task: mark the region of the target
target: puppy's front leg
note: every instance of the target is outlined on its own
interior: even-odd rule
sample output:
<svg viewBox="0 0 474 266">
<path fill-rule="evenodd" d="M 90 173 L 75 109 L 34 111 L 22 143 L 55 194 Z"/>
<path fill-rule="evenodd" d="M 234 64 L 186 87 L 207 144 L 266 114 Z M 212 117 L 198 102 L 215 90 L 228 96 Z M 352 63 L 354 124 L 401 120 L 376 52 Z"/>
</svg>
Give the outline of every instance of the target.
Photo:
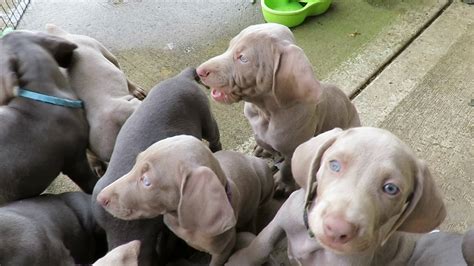
<svg viewBox="0 0 474 266">
<path fill-rule="evenodd" d="M 231 237 L 226 246 L 221 253 L 213 254 L 211 259 L 210 266 L 219 266 L 224 265 L 224 264 L 230 256 L 233 250 L 236 243 L 236 233 L 235 229 L 232 229 Z"/>
<path fill-rule="evenodd" d="M 95 175 L 91 168 L 87 159 L 85 150 L 77 160 L 73 162 L 69 162 L 66 166 L 63 172 L 65 174 L 72 180 L 85 192 L 89 194 L 92 194 L 95 185 L 99 179 L 97 175 Z"/>
<path fill-rule="evenodd" d="M 222 146 L 220 140 L 220 132 L 217 123 L 211 113 L 209 113 L 203 126 L 203 138 L 206 139 L 209 143 L 209 147 L 212 152 L 216 152 L 222 150 Z"/>
<path fill-rule="evenodd" d="M 294 191 L 298 188 L 296 183 L 292 175 L 291 164 L 291 157 L 289 157 L 285 156 L 285 158 L 279 171 L 274 175 L 275 189 L 275 197 L 287 197 Z"/>
<path fill-rule="evenodd" d="M 270 254 L 273 250 L 275 245 L 285 236 L 285 232 L 281 226 L 279 220 L 278 214 L 273 221 L 259 233 L 259 235 L 251 242 L 249 246 L 245 248 L 238 251 L 231 256 L 225 266 L 236 266 L 247 265 L 245 266 L 261 265 L 267 261 Z M 286 213 L 284 210 L 284 206 L 278 213 Z"/>
</svg>

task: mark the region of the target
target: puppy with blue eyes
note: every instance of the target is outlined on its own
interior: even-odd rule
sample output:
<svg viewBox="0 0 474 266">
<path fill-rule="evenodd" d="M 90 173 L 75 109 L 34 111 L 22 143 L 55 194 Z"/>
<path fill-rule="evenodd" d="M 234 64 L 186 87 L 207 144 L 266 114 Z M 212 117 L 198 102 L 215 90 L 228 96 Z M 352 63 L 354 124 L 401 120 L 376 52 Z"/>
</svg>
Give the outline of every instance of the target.
<svg viewBox="0 0 474 266">
<path fill-rule="evenodd" d="M 407 234 L 402 232 L 422 233 L 432 231 L 444 220 L 446 213 L 442 198 L 425 163 L 416 158 L 411 149 L 395 136 L 386 130 L 367 127 L 359 127 L 346 130 L 334 129 L 319 135 L 301 144 L 295 151 L 292 161 L 292 170 L 296 181 L 301 188 L 290 195 L 271 223 L 252 241 L 250 245 L 234 254 L 229 260 L 228 265 L 260 265 L 265 262 L 276 243 L 286 235 L 288 239 L 288 253 L 290 260 L 300 265 L 406 265 L 413 252 L 418 234 Z"/>
<path fill-rule="evenodd" d="M 128 220 L 154 218 L 163 215 L 164 222 L 171 231 L 191 246 L 212 255 L 210 265 L 224 265 L 236 244 L 239 232 L 247 232 L 256 233 L 272 219 L 273 199 L 273 180 L 272 173 L 264 160 L 230 151 L 219 151 L 214 153 L 200 140 L 191 136 L 179 135 L 158 141 L 138 155 L 136 162 L 131 171 L 106 187 L 98 194 L 97 199 L 108 212 L 119 219 Z"/>
</svg>

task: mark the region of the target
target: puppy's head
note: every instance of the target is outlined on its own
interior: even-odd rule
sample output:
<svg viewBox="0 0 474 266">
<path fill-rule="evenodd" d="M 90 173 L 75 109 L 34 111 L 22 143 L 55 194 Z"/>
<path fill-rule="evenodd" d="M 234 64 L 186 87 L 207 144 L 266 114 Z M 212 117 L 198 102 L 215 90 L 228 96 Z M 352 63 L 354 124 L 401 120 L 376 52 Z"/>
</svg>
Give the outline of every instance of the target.
<svg viewBox="0 0 474 266">
<path fill-rule="evenodd" d="M 52 79 L 58 79 L 65 80 L 61 75 L 57 66 L 68 67 L 70 63 L 73 51 L 78 46 L 62 38 L 39 32 L 21 30 L 17 30 L 10 33 L 0 39 L 0 104 L 6 104 L 14 95 L 14 87 L 27 85 L 32 82 L 43 83 L 51 82 L 45 78 Z M 38 73 L 47 73 L 47 77 L 42 76 Z M 40 69 L 43 71 L 36 71 Z"/>
<path fill-rule="evenodd" d="M 97 197 L 98 202 L 111 214 L 121 219 L 128 220 L 157 217 L 159 215 L 170 213 L 177 216 L 181 227 L 188 229 L 199 230 L 210 235 L 224 231 L 235 225 L 235 218 L 225 190 L 226 178 L 218 162 L 206 145 L 196 138 L 191 136 L 180 135 L 162 140 L 151 146 L 137 157 L 136 163 L 131 171 L 102 190 Z"/>
<path fill-rule="evenodd" d="M 302 144 L 296 149 L 292 161 L 294 176 L 299 185 L 309 191 L 317 181 L 316 195 L 310 195 L 313 202 L 308 206 L 308 225 L 318 241 L 325 247 L 337 253 L 349 254 L 362 252 L 381 244 L 396 230 L 411 232 L 429 232 L 444 220 L 446 213 L 442 197 L 436 188 L 432 177 L 426 165 L 415 157 L 412 151 L 401 141 L 386 130 L 364 127 L 345 130 L 335 129 L 319 135 Z"/>
<path fill-rule="evenodd" d="M 209 60 L 198 67 L 197 72 L 203 83 L 211 88 L 211 96 L 218 102 L 230 104 L 242 100 L 250 102 L 257 102 L 270 97 L 279 105 L 286 105 L 298 101 L 315 101 L 319 98 L 320 90 L 319 82 L 314 77 L 312 66 L 302 50 L 295 45 L 293 34 L 287 27 L 277 24 L 268 23 L 251 26 L 245 29 L 232 39 L 226 52 Z"/>
<path fill-rule="evenodd" d="M 31 46 L 34 44 L 38 45 L 50 53 L 58 64 L 59 66 L 64 67 L 68 67 L 71 62 L 71 59 L 73 52 L 77 47 L 77 45 L 63 38 L 49 34 L 41 32 L 22 30 L 17 30 L 5 36 L 4 39 L 12 44 L 12 46 L 16 46 L 20 49 L 22 49 L 21 53 L 25 53 L 26 56 L 28 56 L 29 49 L 25 49 L 28 45 Z"/>
<path fill-rule="evenodd" d="M 138 266 L 138 258 L 140 251 L 140 247 L 141 243 L 137 239 L 128 243 L 122 245 L 115 248 L 109 252 L 103 257 L 97 261 L 92 265 L 96 266 L 119 265 Z"/>
</svg>

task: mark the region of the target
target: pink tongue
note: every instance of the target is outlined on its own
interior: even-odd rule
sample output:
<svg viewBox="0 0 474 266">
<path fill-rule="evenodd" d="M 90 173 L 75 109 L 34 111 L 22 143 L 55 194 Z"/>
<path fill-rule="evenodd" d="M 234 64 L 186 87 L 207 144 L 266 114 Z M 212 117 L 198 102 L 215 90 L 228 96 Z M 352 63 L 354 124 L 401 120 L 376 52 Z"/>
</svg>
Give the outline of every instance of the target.
<svg viewBox="0 0 474 266">
<path fill-rule="evenodd" d="M 224 101 L 225 99 L 225 94 L 220 91 L 219 91 L 215 89 L 211 89 L 211 95 L 215 100 L 220 101 Z"/>
</svg>

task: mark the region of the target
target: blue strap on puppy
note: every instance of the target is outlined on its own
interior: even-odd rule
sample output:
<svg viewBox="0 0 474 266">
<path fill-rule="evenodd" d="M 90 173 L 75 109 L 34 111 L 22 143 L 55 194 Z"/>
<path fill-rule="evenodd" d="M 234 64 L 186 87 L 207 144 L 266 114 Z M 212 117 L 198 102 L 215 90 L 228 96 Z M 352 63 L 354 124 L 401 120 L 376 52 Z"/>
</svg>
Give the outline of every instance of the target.
<svg viewBox="0 0 474 266">
<path fill-rule="evenodd" d="M 39 93 L 25 89 L 20 88 L 17 95 L 20 97 L 26 98 L 37 101 L 49 104 L 66 107 L 71 108 L 83 108 L 83 102 L 80 100 L 74 100 L 56 97 Z"/>
</svg>

